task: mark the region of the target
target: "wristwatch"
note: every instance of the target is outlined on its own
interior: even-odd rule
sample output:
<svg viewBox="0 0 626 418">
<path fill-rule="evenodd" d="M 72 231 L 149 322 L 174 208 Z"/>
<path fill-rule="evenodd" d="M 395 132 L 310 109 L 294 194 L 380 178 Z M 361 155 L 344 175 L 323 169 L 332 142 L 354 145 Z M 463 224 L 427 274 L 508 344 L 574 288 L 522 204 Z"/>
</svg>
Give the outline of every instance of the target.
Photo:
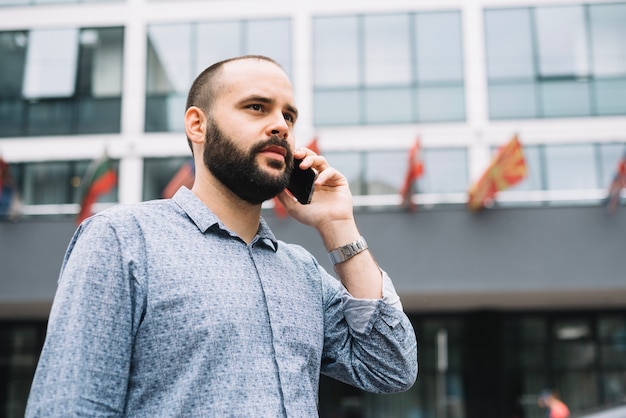
<svg viewBox="0 0 626 418">
<path fill-rule="evenodd" d="M 330 259 L 333 265 L 335 265 L 344 262 L 368 248 L 368 244 L 362 236 L 357 240 L 333 250 L 328 253 Z"/>
</svg>

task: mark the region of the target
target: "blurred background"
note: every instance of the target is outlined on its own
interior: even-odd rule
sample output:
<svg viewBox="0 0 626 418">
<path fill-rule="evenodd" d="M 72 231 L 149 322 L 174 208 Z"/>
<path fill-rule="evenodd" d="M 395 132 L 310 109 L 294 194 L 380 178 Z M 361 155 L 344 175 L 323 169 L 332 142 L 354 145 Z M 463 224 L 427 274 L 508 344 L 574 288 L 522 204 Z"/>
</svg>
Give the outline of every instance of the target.
<svg viewBox="0 0 626 418">
<path fill-rule="evenodd" d="M 183 175 L 190 154 L 182 126 L 187 89 L 198 72 L 217 60 L 243 54 L 263 54 L 277 59 L 292 79 L 300 115 L 296 130 L 298 145 L 313 145 L 351 181 L 359 226 L 382 267 L 390 274 L 418 335 L 420 371 L 417 383 L 406 393 L 382 396 L 367 394 L 323 377 L 320 385 L 320 417 L 495 418 L 543 418 L 536 396 L 545 388 L 555 388 L 576 417 L 626 402 L 626 207 L 626 162 L 626 1 L 419 0 L 264 1 L 226 0 L 0 0 L 0 306 L 0 417 L 21 417 L 42 343 L 62 257 L 82 211 L 93 213 L 112 205 L 161 198 L 168 185 Z M 268 201 L 262 213 L 280 239 L 306 245 L 326 268 L 332 269 L 317 234 L 287 218 Z"/>
</svg>

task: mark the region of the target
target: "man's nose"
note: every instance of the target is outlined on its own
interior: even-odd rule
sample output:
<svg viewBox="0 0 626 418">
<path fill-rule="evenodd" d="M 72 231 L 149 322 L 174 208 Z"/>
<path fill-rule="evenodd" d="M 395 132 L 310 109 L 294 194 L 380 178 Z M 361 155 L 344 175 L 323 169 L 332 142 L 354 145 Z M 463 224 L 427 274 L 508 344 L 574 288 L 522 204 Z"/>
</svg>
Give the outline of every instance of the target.
<svg viewBox="0 0 626 418">
<path fill-rule="evenodd" d="M 287 138 L 289 131 L 289 127 L 282 112 L 273 118 L 271 123 L 268 126 L 268 131 L 271 136 L 277 136 Z"/>
</svg>

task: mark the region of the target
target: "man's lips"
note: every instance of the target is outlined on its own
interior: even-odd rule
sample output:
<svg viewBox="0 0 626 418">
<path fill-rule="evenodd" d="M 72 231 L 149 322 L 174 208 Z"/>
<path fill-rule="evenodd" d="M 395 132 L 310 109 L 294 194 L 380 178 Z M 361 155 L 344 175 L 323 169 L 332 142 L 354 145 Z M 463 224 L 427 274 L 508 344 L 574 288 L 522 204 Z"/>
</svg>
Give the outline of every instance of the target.
<svg viewBox="0 0 626 418">
<path fill-rule="evenodd" d="M 277 159 L 284 161 L 285 157 L 287 154 L 287 150 L 284 148 L 280 146 L 269 146 L 264 148 L 259 152 L 270 158 Z"/>
</svg>

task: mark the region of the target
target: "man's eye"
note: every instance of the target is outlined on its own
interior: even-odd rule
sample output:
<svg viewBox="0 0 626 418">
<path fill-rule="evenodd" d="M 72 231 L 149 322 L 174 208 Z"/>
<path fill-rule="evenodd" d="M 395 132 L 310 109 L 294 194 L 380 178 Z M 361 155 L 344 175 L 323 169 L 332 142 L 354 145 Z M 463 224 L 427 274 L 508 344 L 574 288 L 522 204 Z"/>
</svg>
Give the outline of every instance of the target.
<svg viewBox="0 0 626 418">
<path fill-rule="evenodd" d="M 285 120 L 288 122 L 293 123 L 294 121 L 294 116 L 289 113 L 284 113 L 283 115 Z"/>
<path fill-rule="evenodd" d="M 261 111 L 263 109 L 261 104 L 252 104 L 248 107 L 251 109 L 257 111 Z"/>
</svg>

